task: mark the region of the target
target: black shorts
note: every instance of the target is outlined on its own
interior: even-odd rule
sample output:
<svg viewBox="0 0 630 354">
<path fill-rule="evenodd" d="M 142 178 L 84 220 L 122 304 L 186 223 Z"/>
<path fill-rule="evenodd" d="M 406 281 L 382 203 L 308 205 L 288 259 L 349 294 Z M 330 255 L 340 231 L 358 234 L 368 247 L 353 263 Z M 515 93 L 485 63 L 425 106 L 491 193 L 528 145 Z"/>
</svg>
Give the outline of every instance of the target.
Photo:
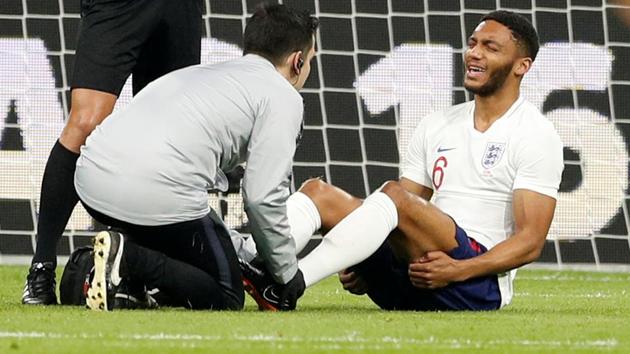
<svg viewBox="0 0 630 354">
<path fill-rule="evenodd" d="M 71 85 L 72 88 L 87 88 L 119 95 L 129 75 L 133 73 L 133 93 L 135 94 L 153 80 L 171 71 L 200 62 L 200 46 L 203 21 L 201 0 L 81 0 L 81 18 Z"/>
<path fill-rule="evenodd" d="M 385 242 L 372 256 L 352 269 L 368 282 L 368 296 L 381 308 L 391 310 L 439 311 L 466 310 L 497 310 L 502 302 L 496 275 L 479 277 L 460 282 L 451 283 L 445 287 L 433 290 L 416 288 L 411 283 L 408 273 L 408 264 L 396 259 L 389 243 Z M 459 246 L 447 253 L 454 259 L 466 259 L 481 255 L 486 252 L 486 248 L 467 236 L 466 232 L 456 225 L 456 239 Z"/>
</svg>

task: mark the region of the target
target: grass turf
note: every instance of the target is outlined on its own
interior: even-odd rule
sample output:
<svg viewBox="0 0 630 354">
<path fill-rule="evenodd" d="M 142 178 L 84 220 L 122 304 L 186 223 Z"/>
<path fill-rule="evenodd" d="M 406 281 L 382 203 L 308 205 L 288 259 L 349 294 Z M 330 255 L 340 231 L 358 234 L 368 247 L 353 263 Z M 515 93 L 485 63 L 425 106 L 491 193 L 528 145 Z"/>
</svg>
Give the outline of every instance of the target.
<svg viewBox="0 0 630 354">
<path fill-rule="evenodd" d="M 516 281 L 516 295 L 511 306 L 497 312 L 475 313 L 422 313 L 381 311 L 364 296 L 360 297 L 345 293 L 333 277 L 308 290 L 300 302 L 298 311 L 290 313 L 265 313 L 257 311 L 254 303 L 248 298 L 244 312 L 191 311 L 180 309 L 162 309 L 155 311 L 115 311 L 107 313 L 95 313 L 79 307 L 54 306 L 44 307 L 22 306 L 19 302 L 27 267 L 0 266 L 0 353 L 167 353 L 193 352 L 206 353 L 313 353 L 330 352 L 339 353 L 414 352 L 421 353 L 472 352 L 495 353 L 542 353 L 593 352 L 630 353 L 630 273 L 557 272 L 534 270 L 521 270 Z"/>
</svg>

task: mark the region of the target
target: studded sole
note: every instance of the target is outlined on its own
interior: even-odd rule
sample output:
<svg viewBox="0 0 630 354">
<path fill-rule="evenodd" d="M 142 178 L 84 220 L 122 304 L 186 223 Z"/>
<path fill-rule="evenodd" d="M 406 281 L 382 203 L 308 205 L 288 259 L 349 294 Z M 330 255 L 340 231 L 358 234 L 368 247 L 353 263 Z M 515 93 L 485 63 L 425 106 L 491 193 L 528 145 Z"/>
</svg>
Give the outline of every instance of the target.
<svg viewBox="0 0 630 354">
<path fill-rule="evenodd" d="M 87 305 L 90 309 L 98 311 L 108 311 L 107 295 L 106 270 L 107 261 L 110 253 L 111 243 L 111 237 L 107 231 L 102 231 L 95 236 L 93 240 L 94 252 L 94 275 L 87 293 L 86 302 Z"/>
</svg>

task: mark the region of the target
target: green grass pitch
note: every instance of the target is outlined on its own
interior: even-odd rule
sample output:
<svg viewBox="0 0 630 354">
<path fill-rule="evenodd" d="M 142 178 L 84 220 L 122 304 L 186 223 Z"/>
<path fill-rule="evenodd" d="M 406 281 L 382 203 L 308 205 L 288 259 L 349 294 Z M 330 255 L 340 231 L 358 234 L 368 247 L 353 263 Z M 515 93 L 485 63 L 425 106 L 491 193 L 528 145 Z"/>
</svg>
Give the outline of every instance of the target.
<svg viewBox="0 0 630 354">
<path fill-rule="evenodd" d="M 494 353 L 590 353 L 594 352 L 630 353 L 630 273 L 559 272 L 522 269 L 517 276 L 515 299 L 510 306 L 497 312 L 475 313 L 438 313 L 388 312 L 379 310 L 365 296 L 359 297 L 345 293 L 333 277 L 308 290 L 300 302 L 298 311 L 290 313 L 260 313 L 249 298 L 244 312 L 218 312 L 165 309 L 153 311 L 115 311 L 107 313 L 95 313 L 79 307 L 29 307 L 18 304 L 27 267 L 1 266 L 0 271 L 0 353 L 325 353 L 388 353 L 392 352 L 425 353 L 471 352 Z"/>
</svg>

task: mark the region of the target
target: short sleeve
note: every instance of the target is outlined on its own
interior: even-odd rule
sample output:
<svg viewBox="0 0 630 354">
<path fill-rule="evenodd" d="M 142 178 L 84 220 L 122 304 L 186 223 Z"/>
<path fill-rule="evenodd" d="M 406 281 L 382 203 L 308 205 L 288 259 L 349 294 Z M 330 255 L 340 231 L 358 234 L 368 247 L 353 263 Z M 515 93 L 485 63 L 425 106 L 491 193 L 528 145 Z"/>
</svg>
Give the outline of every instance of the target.
<svg viewBox="0 0 630 354">
<path fill-rule="evenodd" d="M 406 178 L 414 182 L 428 187 L 432 186 L 431 177 L 428 175 L 426 165 L 426 135 L 427 123 L 429 117 L 425 117 L 417 126 L 408 145 L 407 151 L 403 165 L 401 177 Z"/>
<path fill-rule="evenodd" d="M 551 197 L 557 199 L 558 191 L 562 176 L 562 172 L 564 167 L 563 160 L 563 148 L 561 140 L 550 122 L 544 134 L 531 134 L 532 139 L 524 139 L 519 142 L 521 146 L 517 149 L 516 162 L 516 175 L 512 189 L 528 189 Z"/>
</svg>

